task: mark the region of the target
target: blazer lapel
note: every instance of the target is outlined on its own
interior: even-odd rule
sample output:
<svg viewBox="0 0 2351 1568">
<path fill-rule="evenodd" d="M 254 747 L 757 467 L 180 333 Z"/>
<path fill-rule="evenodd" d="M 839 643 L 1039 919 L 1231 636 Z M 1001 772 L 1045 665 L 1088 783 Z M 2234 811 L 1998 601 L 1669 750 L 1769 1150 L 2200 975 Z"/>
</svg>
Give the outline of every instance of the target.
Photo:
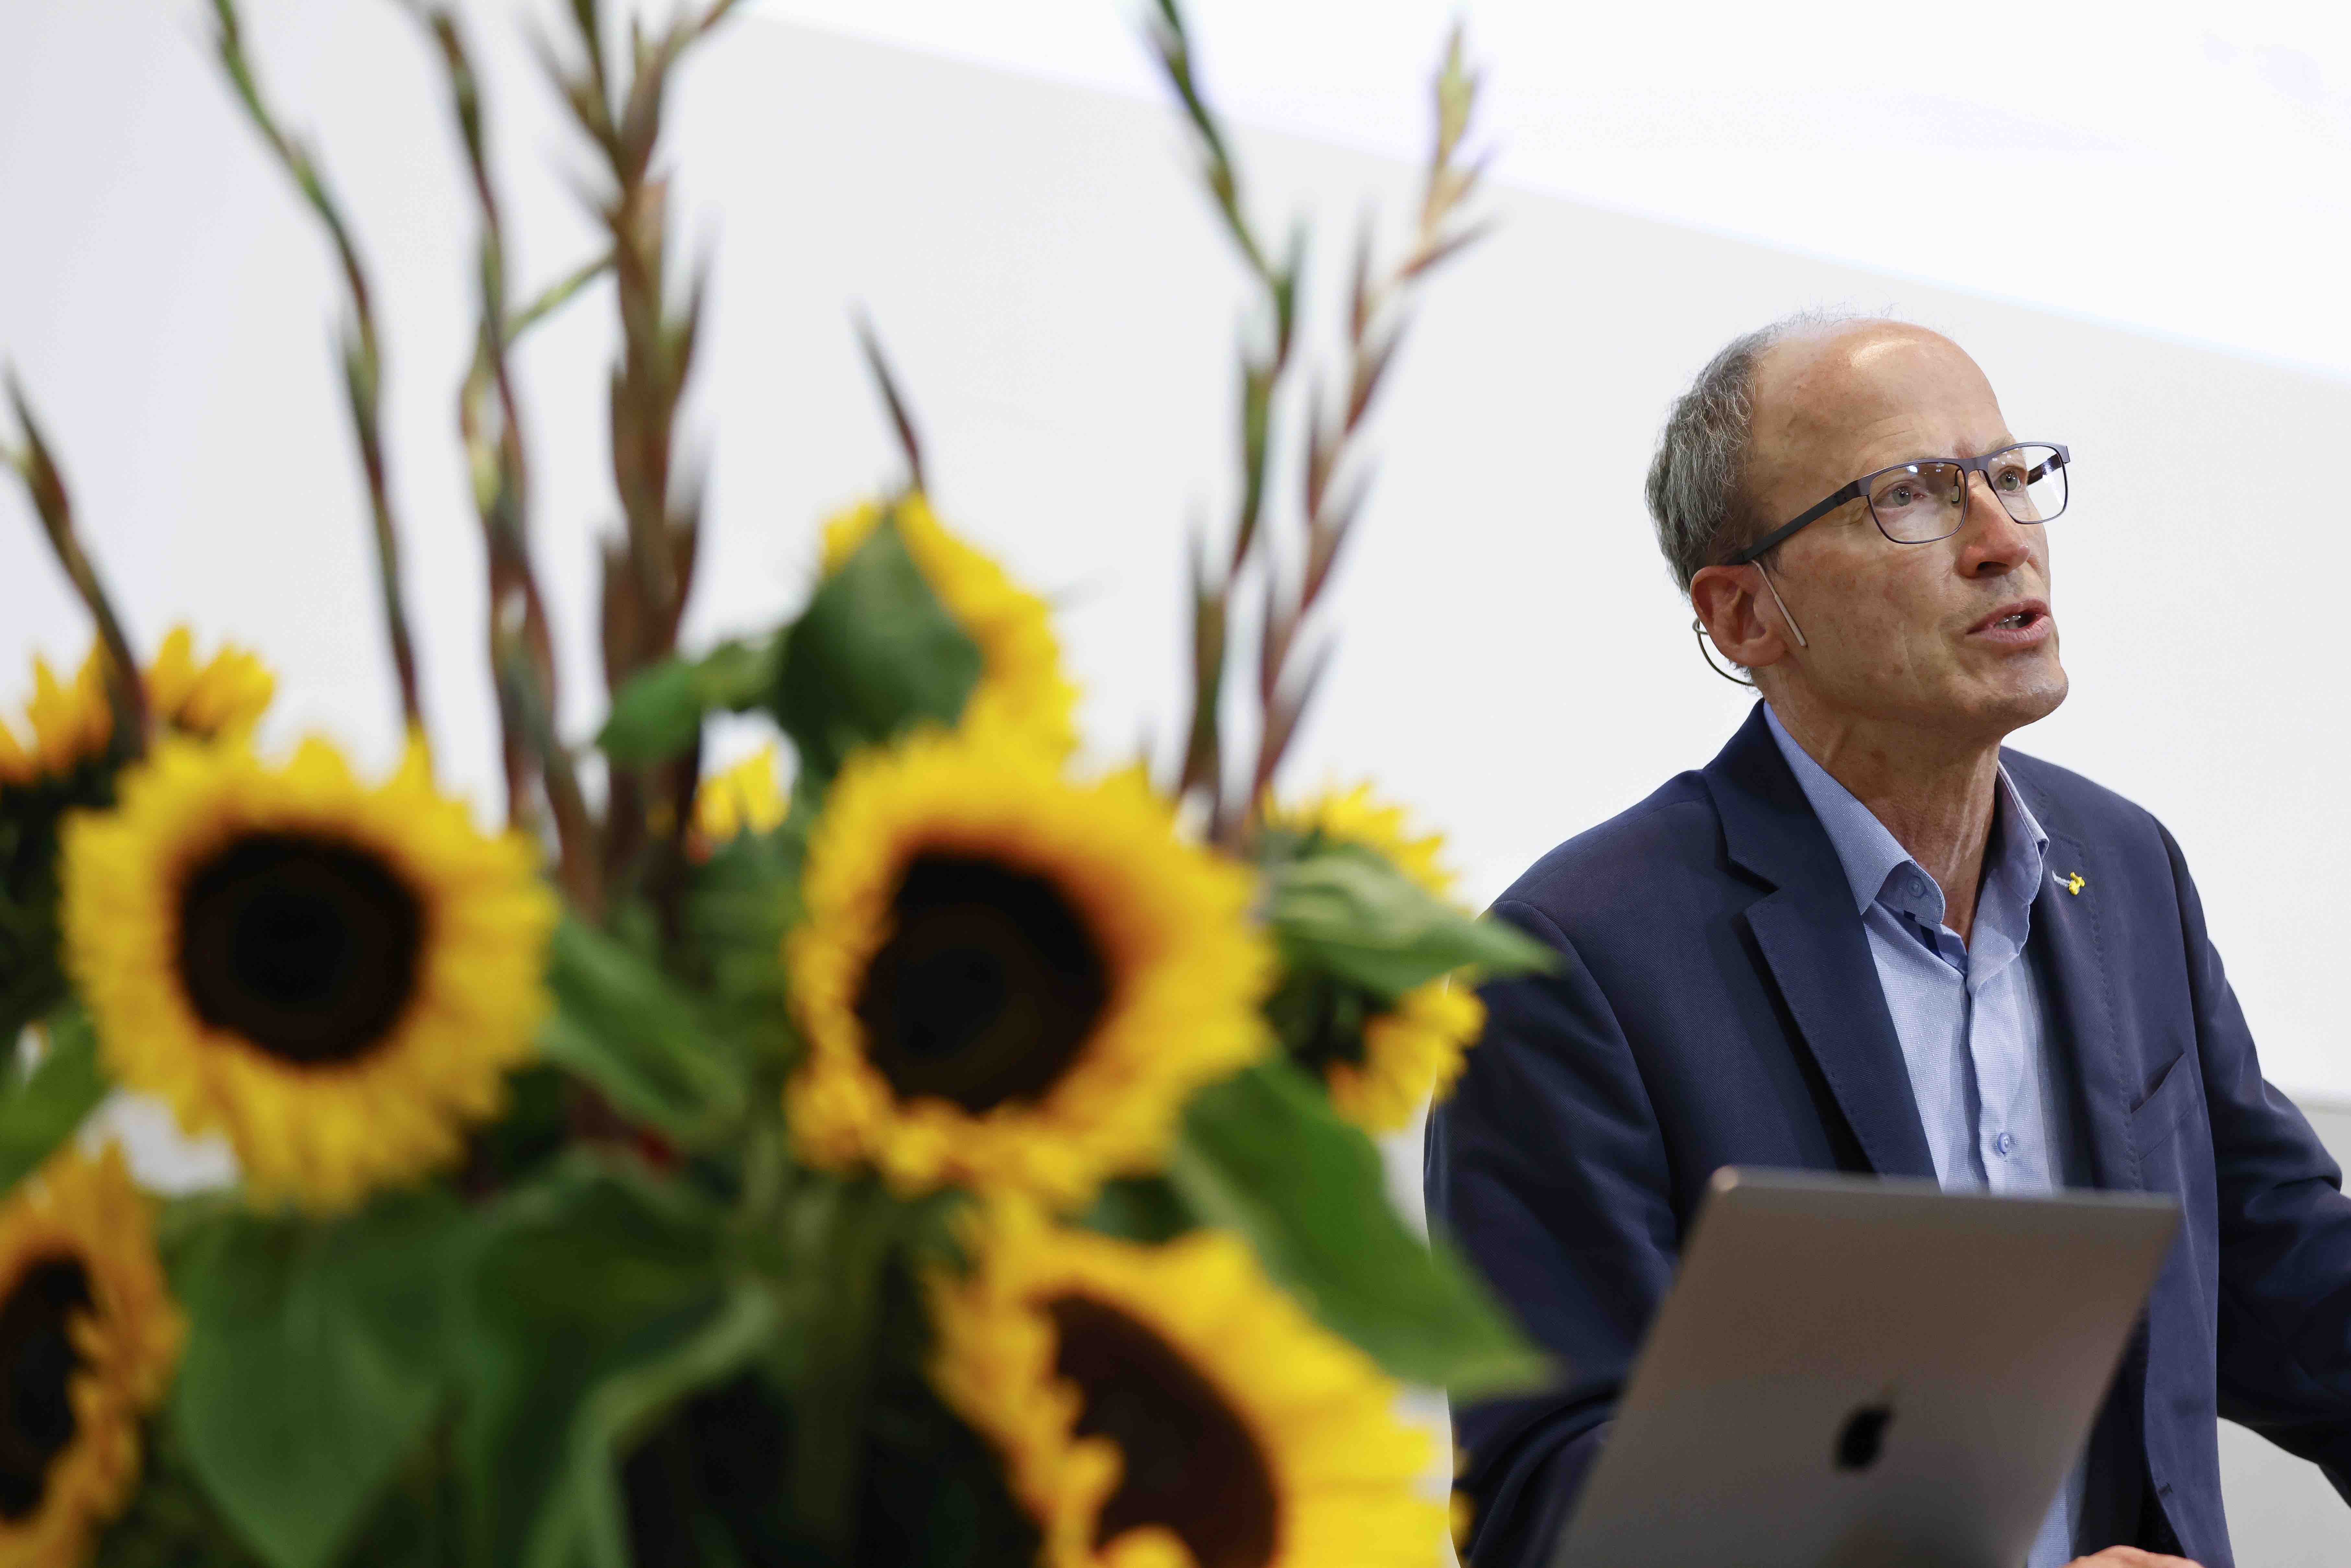
<svg viewBox="0 0 2351 1568">
<path fill-rule="evenodd" d="M 2111 977 L 2103 948 L 2098 891 L 2120 883 L 2103 874 L 2086 848 L 2058 819 L 2058 804 L 2041 789 L 2032 790 L 2032 807 L 2050 837 L 2049 870 L 2032 908 L 2032 943 L 2044 946 L 2045 1004 L 2065 1059 L 2074 1066 L 2094 1183 L 2100 1188 L 2143 1191 L 2145 1183 L 2126 1117 L 2134 1084 L 2123 1067 Z M 2059 880 L 2083 875 L 2077 889 Z"/>
<path fill-rule="evenodd" d="M 1732 860 L 1776 888 L 1747 909 L 1743 917 L 1799 1034 L 1876 1173 L 1934 1179 L 1936 1174 L 1908 1075 L 1868 943 L 1840 861 L 1763 721 L 1761 705 L 1704 773 L 1724 827 L 1726 846 Z"/>
<path fill-rule="evenodd" d="M 1873 956 L 1845 887 L 1839 885 L 1836 899 L 1821 899 L 1786 889 L 1750 907 L 1746 918 L 1790 1014 L 1876 1173 L 1935 1179 L 1936 1171 Z"/>
</svg>

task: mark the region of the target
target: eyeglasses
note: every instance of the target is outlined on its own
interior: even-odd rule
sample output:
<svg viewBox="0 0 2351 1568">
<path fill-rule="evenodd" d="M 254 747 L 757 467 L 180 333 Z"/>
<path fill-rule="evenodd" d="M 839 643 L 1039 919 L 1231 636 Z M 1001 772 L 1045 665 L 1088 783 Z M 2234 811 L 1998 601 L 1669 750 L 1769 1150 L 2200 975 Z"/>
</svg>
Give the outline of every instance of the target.
<svg viewBox="0 0 2351 1568">
<path fill-rule="evenodd" d="M 1807 526 L 1855 499 L 1863 500 L 1880 532 L 1896 544 L 1924 544 L 1959 533 L 1965 520 L 1970 474 L 1980 474 L 2011 518 L 2021 524 L 2043 523 L 2064 512 L 2068 497 L 2069 448 L 2058 444 L 2023 443 L 1980 457 L 1927 460 L 1880 469 L 1844 487 L 1729 559 L 1729 566 L 1750 564 Z"/>
</svg>

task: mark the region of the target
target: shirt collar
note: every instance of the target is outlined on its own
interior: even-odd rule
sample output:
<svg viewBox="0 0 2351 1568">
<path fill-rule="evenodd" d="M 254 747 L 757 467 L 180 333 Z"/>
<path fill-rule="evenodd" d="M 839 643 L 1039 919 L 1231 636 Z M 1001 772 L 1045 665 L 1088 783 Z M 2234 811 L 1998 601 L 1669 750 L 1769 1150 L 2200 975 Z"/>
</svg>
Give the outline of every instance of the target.
<svg viewBox="0 0 2351 1568">
<path fill-rule="evenodd" d="M 1913 917 L 1930 932 L 1944 925 L 1944 898 L 1939 887 L 1875 815 L 1798 744 L 1766 703 L 1765 715 L 1770 731 L 1826 832 L 1844 871 L 1859 914 L 1879 902 Z M 2024 912 L 2037 894 L 2045 866 L 2048 837 L 2002 766 L 1999 770 L 2000 797 L 1983 892 L 1998 890 Z"/>
</svg>

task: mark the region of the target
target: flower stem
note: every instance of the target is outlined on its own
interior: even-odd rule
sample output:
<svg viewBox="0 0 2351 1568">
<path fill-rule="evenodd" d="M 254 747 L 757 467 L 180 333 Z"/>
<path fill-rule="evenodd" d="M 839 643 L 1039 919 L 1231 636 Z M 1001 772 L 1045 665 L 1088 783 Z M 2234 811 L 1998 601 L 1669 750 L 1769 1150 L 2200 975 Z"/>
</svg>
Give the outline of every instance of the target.
<svg viewBox="0 0 2351 1568">
<path fill-rule="evenodd" d="M 537 829 L 538 796 L 546 795 L 555 832 L 560 882 L 583 911 L 600 907 L 598 827 L 553 727 L 559 695 L 553 633 L 529 549 L 529 469 L 510 350 L 520 333 L 545 318 L 610 267 L 610 256 L 597 256 L 516 314 L 509 311 L 502 211 L 488 164 L 485 110 L 479 78 L 454 11 L 444 5 L 411 4 L 438 48 L 479 214 L 476 340 L 473 361 L 460 386 L 457 413 L 486 551 L 488 630 L 511 824 L 528 832 Z"/>
<path fill-rule="evenodd" d="M 342 329 L 340 349 L 346 402 L 358 444 L 371 507 L 381 607 L 398 685 L 403 726 L 412 735 L 424 735 L 416 656 L 402 589 L 401 532 L 391 494 L 381 413 L 382 355 L 372 308 L 371 282 L 346 218 L 308 150 L 281 129 L 263 96 L 244 43 L 235 0 L 214 0 L 216 52 L 250 120 L 299 190 L 332 242 L 346 288 L 350 315 Z"/>
<path fill-rule="evenodd" d="M 1192 585 L 1194 633 L 1192 717 L 1176 792 L 1204 804 L 1211 838 L 1229 849 L 1244 841 L 1329 662 L 1330 643 L 1307 650 L 1301 639 L 1369 491 L 1368 469 L 1358 455 L 1363 428 L 1407 325 L 1409 296 L 1431 271 L 1478 238 L 1482 228 L 1456 229 L 1451 222 L 1482 173 L 1482 163 L 1464 168 L 1458 161 L 1479 85 L 1463 63 L 1461 30 L 1454 29 L 1433 85 L 1437 121 L 1413 245 L 1393 268 L 1373 279 L 1368 230 L 1358 246 L 1348 316 L 1344 399 L 1328 406 L 1319 383 L 1309 401 L 1301 558 L 1294 576 L 1286 574 L 1261 541 L 1267 476 L 1277 436 L 1278 395 L 1291 367 L 1306 240 L 1302 225 L 1280 262 L 1249 222 L 1230 137 L 1199 84 L 1179 0 L 1159 0 L 1148 32 L 1157 60 L 1196 134 L 1205 183 L 1223 223 L 1262 295 L 1272 327 L 1270 342 L 1244 344 L 1241 356 L 1241 497 L 1229 555 L 1219 572 L 1196 542 Z M 1218 720 L 1236 589 L 1252 568 L 1264 577 L 1255 696 L 1259 718 L 1256 755 L 1240 800 L 1228 796 Z"/>
<path fill-rule="evenodd" d="M 854 323 L 860 347 L 887 411 L 908 468 L 908 485 L 914 491 L 927 493 L 920 434 L 910 409 L 870 319 L 861 310 L 855 315 Z"/>
<path fill-rule="evenodd" d="M 1304 550 L 1297 583 L 1286 598 L 1269 586 L 1258 695 L 1262 723 L 1249 800 L 1252 812 L 1261 804 L 1327 665 L 1331 643 L 1305 651 L 1299 637 L 1320 599 L 1370 490 L 1368 465 L 1359 455 L 1364 425 L 1408 325 L 1410 304 L 1418 287 L 1438 267 L 1482 237 L 1486 225 L 1456 228 L 1452 222 L 1483 173 L 1483 162 L 1464 168 L 1458 161 L 1476 100 L 1479 80 L 1464 65 L 1462 31 L 1456 26 L 1432 83 L 1436 123 L 1414 240 L 1405 255 L 1383 276 L 1372 277 L 1369 225 L 1358 239 L 1350 295 L 1343 398 L 1327 405 L 1318 383 L 1309 411 L 1308 456 L 1303 476 Z"/>
<path fill-rule="evenodd" d="M 23 436 L 22 448 L 0 451 L 0 455 L 24 481 L 52 550 L 93 620 L 105 653 L 104 678 L 112 715 L 111 749 L 125 761 L 144 754 L 150 716 L 141 668 L 120 618 L 75 528 L 70 496 L 22 386 L 11 369 L 5 375 L 6 392 Z"/>
<path fill-rule="evenodd" d="M 568 10 L 581 46 L 577 65 L 566 68 L 543 47 L 559 92 L 605 165 L 606 187 L 595 199 L 595 213 L 610 236 L 622 347 L 610 383 L 612 471 L 622 513 L 622 537 L 605 548 L 601 622 L 604 672 L 610 692 L 673 653 L 693 580 L 699 542 L 702 500 L 699 475 L 681 478 L 674 467 L 675 424 L 701 325 L 707 275 L 697 271 L 676 306 L 669 295 L 668 183 L 655 168 L 667 94 L 681 59 L 733 12 L 734 0 L 687 10 L 653 35 L 632 27 L 624 73 L 605 46 L 601 0 L 573 0 Z M 643 769 L 612 768 L 601 856 L 604 880 L 617 893 L 641 890 L 650 895 L 668 932 L 678 928 L 698 747 L 675 759 Z"/>
<path fill-rule="evenodd" d="M 1274 442 L 1276 397 L 1290 364 L 1295 336 L 1297 286 L 1305 251 L 1305 230 L 1295 228 L 1286 257 L 1278 263 L 1249 219 L 1230 138 L 1196 77 L 1189 33 L 1178 0 L 1157 0 L 1157 14 L 1146 29 L 1155 57 L 1197 139 L 1203 179 L 1226 228 L 1264 298 L 1271 329 L 1265 341 L 1243 347 L 1241 368 L 1241 489 L 1229 550 L 1220 567 L 1211 566 L 1208 551 L 1196 541 L 1193 579 L 1194 643 L 1192 712 L 1177 793 L 1202 801 L 1213 835 L 1222 839 L 1235 816 L 1226 799 L 1219 716 L 1234 590 L 1258 548 Z"/>
</svg>

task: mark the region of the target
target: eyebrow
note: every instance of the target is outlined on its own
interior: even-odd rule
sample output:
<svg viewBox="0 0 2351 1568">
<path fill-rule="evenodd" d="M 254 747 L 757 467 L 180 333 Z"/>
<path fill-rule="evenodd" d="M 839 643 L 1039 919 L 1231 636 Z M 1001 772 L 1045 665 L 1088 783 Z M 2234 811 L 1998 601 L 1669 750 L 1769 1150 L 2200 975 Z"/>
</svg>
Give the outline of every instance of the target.
<svg viewBox="0 0 2351 1568">
<path fill-rule="evenodd" d="M 1881 472 L 1889 467 L 1898 467 L 1954 457 L 1964 458 L 1977 457 L 2005 450 L 2020 444 L 2011 434 L 2004 434 L 2001 438 L 1978 452 L 1970 452 L 1963 449 L 1957 452 L 1944 452 L 1907 458 L 1866 471 L 1871 474 Z"/>
</svg>

